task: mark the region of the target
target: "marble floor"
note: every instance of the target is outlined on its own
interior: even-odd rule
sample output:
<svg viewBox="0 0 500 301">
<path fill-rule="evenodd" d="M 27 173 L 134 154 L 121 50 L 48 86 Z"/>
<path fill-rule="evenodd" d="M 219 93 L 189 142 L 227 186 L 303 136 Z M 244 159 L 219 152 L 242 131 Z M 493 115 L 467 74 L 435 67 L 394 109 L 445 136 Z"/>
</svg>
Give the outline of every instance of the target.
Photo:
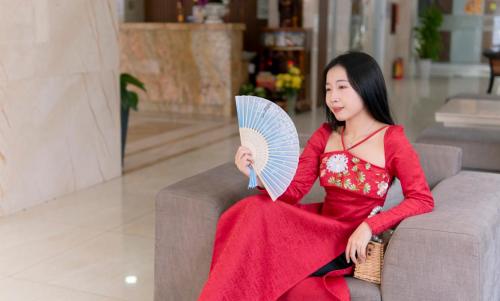
<svg viewBox="0 0 500 301">
<path fill-rule="evenodd" d="M 124 176 L 73 194 L 64 196 L 27 210 L 0 219 L 0 300 L 31 301 L 40 300 L 69 301 L 153 300 L 154 225 L 155 219 L 154 196 L 160 189 L 170 184 L 233 159 L 234 152 L 239 144 L 235 120 L 214 120 L 173 116 L 162 116 L 141 113 L 133 115 L 131 123 L 133 128 L 125 166 L 132 166 Z M 411 141 L 418 132 L 433 121 L 434 113 L 442 104 L 447 96 L 461 92 L 476 93 L 486 91 L 487 78 L 442 78 L 425 81 L 410 79 L 388 83 L 392 108 L 397 124 L 404 124 Z M 299 114 L 294 118 L 299 132 L 310 133 L 323 121 L 324 115 L 322 109 L 314 113 Z M 155 160 L 147 161 L 148 156 L 153 156 Z"/>
</svg>

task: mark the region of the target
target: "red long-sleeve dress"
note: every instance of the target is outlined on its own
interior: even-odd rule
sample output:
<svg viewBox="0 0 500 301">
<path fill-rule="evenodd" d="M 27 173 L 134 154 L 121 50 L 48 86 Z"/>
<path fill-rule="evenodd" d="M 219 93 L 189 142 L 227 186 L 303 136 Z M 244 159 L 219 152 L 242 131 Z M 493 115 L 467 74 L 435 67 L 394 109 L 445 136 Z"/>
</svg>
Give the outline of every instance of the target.
<svg viewBox="0 0 500 301">
<path fill-rule="evenodd" d="M 372 164 L 353 154 L 350 150 L 365 141 L 384 127 L 348 149 L 325 152 L 325 147 L 332 130 L 328 123 L 324 123 L 309 139 L 300 157 L 297 171 L 288 189 L 274 203 L 263 188 L 260 194 L 249 196 L 239 201 L 223 213 L 218 221 L 209 276 L 199 297 L 201 301 L 224 300 L 230 301 L 319 300 L 350 300 L 350 292 L 343 275 L 352 275 L 353 267 L 332 271 L 320 277 L 308 277 L 314 272 L 345 251 L 349 237 L 364 220 L 376 235 L 394 226 L 407 217 L 432 211 L 434 201 L 419 161 L 418 155 L 407 138 L 402 125 L 389 125 L 384 135 L 385 167 Z M 369 214 L 375 206 L 383 206 L 388 189 L 395 177 L 399 178 L 405 199 L 398 205 L 369 218 Z M 319 177 L 326 194 L 323 202 L 308 204 L 298 204 Z"/>
</svg>

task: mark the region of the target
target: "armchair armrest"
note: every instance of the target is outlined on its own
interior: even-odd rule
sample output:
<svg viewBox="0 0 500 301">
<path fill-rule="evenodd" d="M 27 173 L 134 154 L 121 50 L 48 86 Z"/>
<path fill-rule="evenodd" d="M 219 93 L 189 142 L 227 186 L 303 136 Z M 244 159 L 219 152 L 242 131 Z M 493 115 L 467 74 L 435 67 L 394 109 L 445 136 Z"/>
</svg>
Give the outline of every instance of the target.
<svg viewBox="0 0 500 301">
<path fill-rule="evenodd" d="M 392 236 L 385 254 L 381 288 L 383 301 L 400 300 L 497 300 L 500 296 L 498 271 L 500 267 L 500 195 L 498 191 L 500 180 L 500 174 L 462 171 L 438 184 L 433 190 L 435 201 L 435 207 L 433 212 L 408 218 L 401 222 Z"/>
<path fill-rule="evenodd" d="M 213 244 L 217 222 L 221 214 L 235 202 L 251 194 L 255 195 L 256 191 L 246 189 L 248 181 L 235 167 L 233 163 L 227 163 L 173 184 L 159 192 L 156 198 L 156 231 L 155 254 L 155 300 L 196 300 L 208 274 L 211 260 Z"/>
</svg>

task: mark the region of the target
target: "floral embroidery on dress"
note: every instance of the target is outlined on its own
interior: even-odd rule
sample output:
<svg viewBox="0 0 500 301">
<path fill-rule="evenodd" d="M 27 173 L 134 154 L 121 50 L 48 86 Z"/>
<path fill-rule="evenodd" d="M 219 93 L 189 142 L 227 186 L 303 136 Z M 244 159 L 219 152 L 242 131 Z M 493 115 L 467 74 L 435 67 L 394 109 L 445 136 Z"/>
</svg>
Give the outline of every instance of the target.
<svg viewBox="0 0 500 301">
<path fill-rule="evenodd" d="M 353 191 L 357 191 L 358 189 L 351 181 L 351 179 L 347 178 L 346 178 L 344 182 L 344 188 L 346 188 Z"/>
<path fill-rule="evenodd" d="M 354 156 L 348 152 L 343 153 L 336 153 L 328 155 L 322 158 L 320 169 L 320 180 L 323 186 L 333 185 L 350 191 L 354 191 L 374 197 L 384 197 L 389 187 L 390 177 L 387 170 L 371 164 L 361 159 Z M 371 189 L 375 187 L 378 189 Z"/>
<path fill-rule="evenodd" d="M 343 154 L 338 154 L 330 157 L 327 162 L 327 169 L 331 172 L 339 173 L 347 170 L 347 165 L 348 161 L 347 157 Z"/>
<path fill-rule="evenodd" d="M 365 175 L 361 170 L 358 174 L 358 181 L 362 183 L 363 182 L 365 182 L 366 177 Z"/>
<path fill-rule="evenodd" d="M 371 188 L 370 184 L 369 183 L 365 183 L 363 189 L 363 193 L 366 194 L 370 192 Z"/>
<path fill-rule="evenodd" d="M 378 183 L 378 188 L 377 195 L 382 196 L 384 195 L 388 188 L 388 183 L 384 181 Z"/>
<path fill-rule="evenodd" d="M 340 179 L 337 179 L 333 177 L 330 177 L 328 181 L 329 184 L 331 184 L 335 185 L 339 187 L 342 187 L 342 184 Z"/>
</svg>

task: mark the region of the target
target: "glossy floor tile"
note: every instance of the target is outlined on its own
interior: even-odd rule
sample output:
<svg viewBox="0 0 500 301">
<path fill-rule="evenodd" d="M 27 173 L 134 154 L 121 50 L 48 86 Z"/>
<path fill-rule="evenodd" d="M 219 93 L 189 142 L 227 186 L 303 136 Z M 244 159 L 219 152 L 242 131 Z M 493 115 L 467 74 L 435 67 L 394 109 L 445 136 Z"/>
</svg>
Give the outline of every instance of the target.
<svg viewBox="0 0 500 301">
<path fill-rule="evenodd" d="M 40 301 L 44 300 L 57 301 L 123 301 L 123 299 L 112 298 L 98 295 L 93 293 L 83 292 L 67 288 L 29 281 L 10 278 L 8 277 L 0 277 L 0 300 L 11 301 Z"/>
<path fill-rule="evenodd" d="M 4 222 L 0 225 L 0 236 L 3 240 L 0 244 L 0 275 L 5 276 L 10 276 L 38 263 L 59 255 L 69 249 L 75 248 L 81 245 L 85 242 L 99 235 L 100 231 L 72 226 L 48 222 L 42 220 L 32 219 L 26 220 L 19 220 Z"/>
<path fill-rule="evenodd" d="M 14 275 L 13 278 L 25 280 L 68 288 L 79 291 L 91 292 L 95 294 L 127 300 L 152 300 L 153 282 L 153 274 L 152 276 L 154 253 L 154 239 L 140 236 L 114 233 L 105 233 L 84 243 L 78 249 L 70 249 L 65 252 Z"/>
</svg>

